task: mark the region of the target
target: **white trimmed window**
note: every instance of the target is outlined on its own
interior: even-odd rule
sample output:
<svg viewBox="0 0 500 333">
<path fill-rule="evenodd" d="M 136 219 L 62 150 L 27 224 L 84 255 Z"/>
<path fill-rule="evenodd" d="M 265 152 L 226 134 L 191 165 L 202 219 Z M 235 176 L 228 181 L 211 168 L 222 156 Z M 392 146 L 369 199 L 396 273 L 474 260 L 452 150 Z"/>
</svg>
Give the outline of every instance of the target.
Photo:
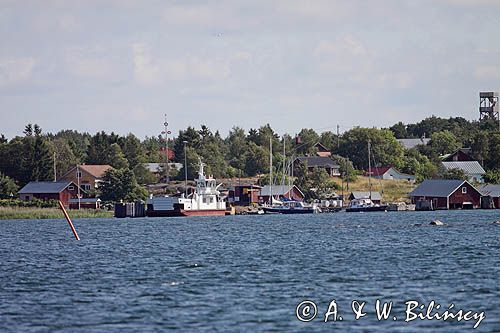
<svg viewBox="0 0 500 333">
<path fill-rule="evenodd" d="M 462 187 L 462 194 L 466 194 L 467 192 L 467 187 L 463 186 L 465 187 Z"/>
</svg>

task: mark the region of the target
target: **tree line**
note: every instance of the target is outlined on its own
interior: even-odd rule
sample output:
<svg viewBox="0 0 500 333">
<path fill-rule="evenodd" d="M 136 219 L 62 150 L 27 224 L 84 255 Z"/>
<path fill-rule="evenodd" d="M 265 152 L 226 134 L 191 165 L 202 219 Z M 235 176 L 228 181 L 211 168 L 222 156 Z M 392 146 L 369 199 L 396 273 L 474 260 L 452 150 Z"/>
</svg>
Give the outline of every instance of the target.
<svg viewBox="0 0 500 333">
<path fill-rule="evenodd" d="M 283 147 L 286 152 L 286 159 L 315 154 L 315 143 L 320 142 L 332 152 L 332 157 L 341 167 L 341 174 L 354 176 L 357 170 L 366 170 L 368 166 L 367 141 L 371 141 L 373 166 L 393 166 L 403 172 L 416 175 L 418 180 L 442 176 L 446 177 L 445 171 L 440 169 L 440 156 L 464 147 L 472 147 L 472 154 L 487 170 L 487 180 L 493 182 L 500 181 L 500 129 L 494 120 L 470 121 L 460 117 L 446 119 L 432 116 L 414 124 L 404 124 L 400 122 L 390 127 L 381 129 L 355 127 L 339 135 L 331 131 L 318 132 L 313 129 L 303 129 L 295 135 L 276 133 L 269 124 L 246 131 L 239 127 L 233 127 L 225 138 L 218 131 L 214 132 L 204 125 L 197 129 L 191 126 L 179 132 L 177 136 L 169 139 L 168 146 L 175 154 L 172 162 L 187 163 L 188 178 L 195 178 L 200 157 L 207 166 L 207 172 L 218 178 L 233 177 L 251 177 L 269 173 L 269 141 L 273 146 L 273 162 L 277 172 L 283 161 Z M 73 130 L 63 130 L 56 133 L 44 133 L 37 124 L 27 124 L 22 135 L 7 140 L 4 135 L 0 135 L 0 194 L 4 196 L 14 193 L 28 181 L 54 180 L 54 160 L 56 168 L 56 177 L 60 177 L 76 164 L 108 164 L 118 170 L 108 178 L 116 180 L 121 177 L 134 184 L 147 184 L 160 181 L 144 167 L 145 162 L 164 163 L 167 143 L 163 136 L 153 136 L 140 139 L 131 133 L 123 136 L 102 131 L 94 134 L 83 133 Z M 430 137 L 429 143 L 407 150 L 396 140 L 402 138 L 417 138 Z M 178 172 L 174 169 L 160 170 L 160 177 L 164 177 L 168 171 L 171 179 L 184 179 L 184 167 Z M 319 173 L 312 176 L 317 186 L 325 177 Z M 308 184 L 306 179 L 296 179 L 303 185 Z M 144 191 L 132 190 L 144 196 Z"/>
</svg>

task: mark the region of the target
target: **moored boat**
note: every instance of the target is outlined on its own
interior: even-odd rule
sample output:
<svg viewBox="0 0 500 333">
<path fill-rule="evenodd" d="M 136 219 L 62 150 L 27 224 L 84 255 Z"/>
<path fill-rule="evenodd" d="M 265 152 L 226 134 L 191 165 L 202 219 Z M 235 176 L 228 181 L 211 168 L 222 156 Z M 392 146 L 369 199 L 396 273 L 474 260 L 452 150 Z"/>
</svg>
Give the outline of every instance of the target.
<svg viewBox="0 0 500 333">
<path fill-rule="evenodd" d="M 204 164 L 200 161 L 200 167 L 197 180 L 195 178 L 196 188 L 194 192 L 186 197 L 183 193 L 181 197 L 160 197 L 148 199 L 148 205 L 147 216 L 221 216 L 226 215 L 226 203 L 222 197 L 218 189 L 220 185 L 216 185 L 216 180 L 210 176 L 205 176 L 204 171 Z"/>
<path fill-rule="evenodd" d="M 288 200 L 283 201 L 276 201 L 271 205 L 262 207 L 263 211 L 267 214 L 307 214 L 318 213 L 322 211 L 315 205 L 307 205 L 300 201 Z"/>
<path fill-rule="evenodd" d="M 388 206 L 386 205 L 380 205 L 373 203 L 373 201 L 369 198 L 364 198 L 360 199 L 353 199 L 349 204 L 346 209 L 346 212 L 365 212 L 382 211 L 386 211 Z"/>
</svg>

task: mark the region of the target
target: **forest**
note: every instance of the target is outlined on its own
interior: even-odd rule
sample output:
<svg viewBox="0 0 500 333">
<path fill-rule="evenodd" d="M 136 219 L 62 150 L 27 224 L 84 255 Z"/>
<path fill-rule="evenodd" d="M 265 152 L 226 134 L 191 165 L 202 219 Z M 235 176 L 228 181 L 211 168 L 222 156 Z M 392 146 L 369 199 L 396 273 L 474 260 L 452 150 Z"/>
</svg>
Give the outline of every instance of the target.
<svg viewBox="0 0 500 333">
<path fill-rule="evenodd" d="M 189 127 L 180 131 L 175 137 L 169 138 L 168 146 L 173 152 L 173 162 L 183 163 L 187 161 L 188 178 L 194 179 L 200 157 L 207 166 L 207 172 L 217 178 L 240 177 L 252 177 L 269 173 L 269 143 L 272 139 L 275 172 L 279 172 L 278 167 L 283 161 L 283 145 L 288 159 L 315 154 L 314 146 L 318 141 L 332 152 L 332 157 L 341 167 L 341 175 L 355 176 L 368 168 L 367 141 L 371 142 L 373 159 L 372 166 L 393 166 L 405 173 L 416 175 L 418 181 L 428 178 L 464 176 L 456 173 L 447 174 L 439 167 L 440 156 L 464 147 L 471 147 L 473 157 L 479 161 L 487 172 L 485 180 L 492 183 L 500 183 L 500 128 L 495 120 L 470 121 L 460 117 L 446 119 L 433 116 L 414 124 L 397 123 L 385 129 L 354 127 L 338 135 L 331 131 L 318 132 L 313 129 L 303 129 L 293 135 L 276 133 L 269 124 L 246 131 L 239 127 L 233 127 L 225 137 L 202 124 L 199 128 Z M 44 133 L 38 124 L 28 124 L 20 135 L 9 140 L 0 134 L 0 195 L 7 197 L 30 181 L 54 180 L 54 162 L 58 178 L 76 164 L 108 164 L 117 169 L 108 177 L 116 181 L 127 179 L 129 192 L 134 192 L 133 197 L 146 195 L 141 186 L 160 181 L 143 166 L 147 162 L 165 162 L 165 137 L 160 135 L 140 139 L 132 133 L 122 136 L 112 132 L 82 133 L 75 130 L 62 130 L 56 133 Z M 396 140 L 402 138 L 423 138 L 430 138 L 429 143 L 407 150 Z M 171 179 L 183 180 L 184 170 L 168 169 Z M 325 179 L 323 175 L 317 175 L 317 183 Z M 297 182 L 304 185 L 304 179 L 296 178 Z"/>
</svg>

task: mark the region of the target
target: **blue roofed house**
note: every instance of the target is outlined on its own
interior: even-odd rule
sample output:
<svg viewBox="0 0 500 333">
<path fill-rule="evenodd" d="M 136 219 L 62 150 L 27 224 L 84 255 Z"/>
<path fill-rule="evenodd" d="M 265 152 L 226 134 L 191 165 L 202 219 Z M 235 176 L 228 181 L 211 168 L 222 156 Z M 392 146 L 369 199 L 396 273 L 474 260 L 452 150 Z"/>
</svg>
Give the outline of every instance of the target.
<svg viewBox="0 0 500 333">
<path fill-rule="evenodd" d="M 484 182 L 483 178 L 485 171 L 478 161 L 441 161 L 443 167 L 448 170 L 454 169 L 458 169 L 463 171 L 471 182 L 477 182 L 481 183 Z"/>
<path fill-rule="evenodd" d="M 65 206 L 69 206 L 70 199 L 77 198 L 78 192 L 77 186 L 74 182 L 70 181 L 59 181 L 55 182 L 51 181 L 33 181 L 24 186 L 18 193 L 21 200 L 27 200 L 27 201 L 35 199 L 46 200 L 57 200 L 62 202 Z M 81 190 L 81 194 L 84 192 Z"/>
</svg>

